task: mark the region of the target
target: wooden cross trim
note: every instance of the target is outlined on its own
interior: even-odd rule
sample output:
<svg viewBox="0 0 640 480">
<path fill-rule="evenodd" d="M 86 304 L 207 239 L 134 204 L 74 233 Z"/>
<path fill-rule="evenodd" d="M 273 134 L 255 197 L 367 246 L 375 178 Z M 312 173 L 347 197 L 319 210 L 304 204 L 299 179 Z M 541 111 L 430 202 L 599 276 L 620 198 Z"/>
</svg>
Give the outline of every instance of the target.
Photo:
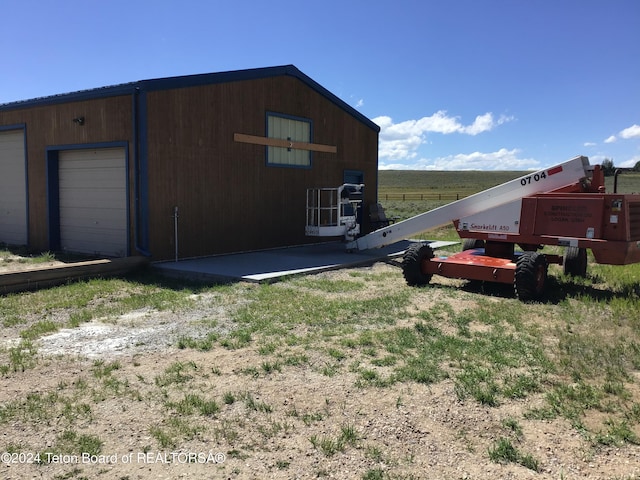
<svg viewBox="0 0 640 480">
<path fill-rule="evenodd" d="M 295 141 L 283 139 L 271 138 L 238 133 L 234 133 L 234 141 L 236 142 L 267 146 L 278 147 L 292 149 L 306 150 L 318 152 L 331 153 L 337 153 L 337 146 L 319 144 Z"/>
</svg>

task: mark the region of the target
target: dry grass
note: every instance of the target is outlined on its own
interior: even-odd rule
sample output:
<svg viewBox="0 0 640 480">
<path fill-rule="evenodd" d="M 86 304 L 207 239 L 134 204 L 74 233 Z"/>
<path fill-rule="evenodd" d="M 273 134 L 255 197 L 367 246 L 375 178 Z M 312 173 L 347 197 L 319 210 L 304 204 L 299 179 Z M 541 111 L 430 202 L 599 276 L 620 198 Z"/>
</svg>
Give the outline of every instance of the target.
<svg viewBox="0 0 640 480">
<path fill-rule="evenodd" d="M 372 267 L 324 273 L 261 286 L 242 284 L 220 287 L 166 284 L 153 278 L 96 281 L 5 297 L 0 310 L 5 335 L 0 353 L 0 420 L 4 435 L 0 449 L 12 454 L 39 453 L 50 460 L 39 465 L 10 464 L 4 478 L 157 478 L 181 476 L 231 478 L 422 478 L 426 471 L 437 478 L 585 478 L 625 478 L 636 473 L 640 419 L 638 298 L 625 295 L 637 275 L 631 266 L 624 282 L 596 266 L 591 278 L 577 283 L 554 272 L 558 293 L 546 303 L 521 305 L 508 290 L 436 278 L 428 289 L 407 288 L 398 270 L 383 263 Z M 88 355 L 76 347 L 92 340 L 92 328 L 103 324 L 131 333 L 129 347 Z M 78 333 L 66 354 L 47 354 L 48 345 L 61 331 Z M 110 463 L 82 463 L 82 453 L 93 452 Z M 202 455 L 185 464 L 188 451 Z M 168 325 L 178 334 L 167 337 Z"/>
</svg>

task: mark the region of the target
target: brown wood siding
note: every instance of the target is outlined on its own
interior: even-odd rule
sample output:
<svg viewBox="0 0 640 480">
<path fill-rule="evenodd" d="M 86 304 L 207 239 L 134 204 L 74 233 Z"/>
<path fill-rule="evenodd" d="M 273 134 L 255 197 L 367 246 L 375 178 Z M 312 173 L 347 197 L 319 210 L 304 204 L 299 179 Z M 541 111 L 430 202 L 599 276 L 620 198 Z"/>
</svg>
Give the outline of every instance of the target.
<svg viewBox="0 0 640 480">
<path fill-rule="evenodd" d="M 155 259 L 173 258 L 174 248 L 173 206 L 179 207 L 179 256 L 186 257 L 268 248 L 306 243 L 314 240 L 304 236 L 306 187 L 340 186 L 345 170 L 363 170 L 367 185 L 365 203 L 374 203 L 376 196 L 378 134 L 299 80 L 291 77 L 272 78 L 152 92 L 147 97 L 148 112 L 149 224 L 150 249 Z M 234 133 L 264 136 L 267 111 L 306 118 L 313 121 L 313 143 L 338 146 L 337 154 L 314 152 L 312 169 L 266 166 L 265 147 L 233 142 Z"/>
<path fill-rule="evenodd" d="M 133 153 L 131 95 L 51 105 L 26 107 L 0 111 L 0 126 L 22 124 L 26 124 L 28 174 L 29 220 L 29 246 L 38 250 L 49 249 L 48 236 L 46 169 L 46 149 L 50 146 L 75 145 L 111 142 L 129 142 L 129 171 L 131 224 L 134 218 L 133 181 Z M 73 122 L 73 118 L 85 117 L 85 123 L 81 126 Z M 135 230 L 130 226 L 130 238 Z M 133 239 L 129 239 L 133 250 Z"/>
</svg>

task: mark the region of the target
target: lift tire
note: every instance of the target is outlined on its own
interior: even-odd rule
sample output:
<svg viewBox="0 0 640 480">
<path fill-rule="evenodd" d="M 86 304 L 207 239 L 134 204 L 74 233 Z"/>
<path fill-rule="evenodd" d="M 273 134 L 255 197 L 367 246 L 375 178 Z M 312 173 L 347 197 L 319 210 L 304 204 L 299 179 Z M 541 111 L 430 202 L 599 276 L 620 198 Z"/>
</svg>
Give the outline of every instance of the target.
<svg viewBox="0 0 640 480">
<path fill-rule="evenodd" d="M 464 238 L 462 244 L 462 251 L 481 248 L 485 248 L 485 244 L 484 240 L 471 238 Z"/>
<path fill-rule="evenodd" d="M 563 260 L 563 274 L 578 277 L 586 277 L 587 271 L 587 252 L 585 248 L 573 247 L 570 246 L 565 249 Z"/>
<path fill-rule="evenodd" d="M 422 272 L 422 263 L 426 260 L 432 259 L 434 255 L 432 248 L 427 244 L 412 244 L 407 250 L 404 255 L 402 265 L 403 275 L 408 285 L 413 286 L 423 286 L 428 284 L 432 278 L 432 274 L 426 274 Z"/>
<path fill-rule="evenodd" d="M 517 260 L 516 265 L 514 285 L 517 297 L 522 301 L 527 301 L 539 299 L 543 295 L 547 281 L 548 269 L 548 264 L 544 255 L 536 252 L 526 251 L 521 254 Z"/>
</svg>

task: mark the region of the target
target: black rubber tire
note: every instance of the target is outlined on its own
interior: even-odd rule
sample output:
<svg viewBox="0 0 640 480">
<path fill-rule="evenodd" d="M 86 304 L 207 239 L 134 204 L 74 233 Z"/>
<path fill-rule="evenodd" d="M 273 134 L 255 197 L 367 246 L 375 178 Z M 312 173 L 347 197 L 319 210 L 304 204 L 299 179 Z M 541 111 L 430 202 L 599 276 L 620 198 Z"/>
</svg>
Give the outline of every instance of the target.
<svg viewBox="0 0 640 480">
<path fill-rule="evenodd" d="M 403 275 L 408 285 L 413 286 L 423 286 L 428 284 L 432 278 L 432 274 L 424 274 L 421 267 L 424 260 L 432 259 L 434 255 L 432 248 L 427 244 L 422 244 L 418 243 L 410 246 L 404 254 L 402 265 Z"/>
<path fill-rule="evenodd" d="M 462 251 L 464 251 L 472 249 L 485 248 L 485 244 L 484 240 L 478 239 L 468 238 L 464 238 L 462 244 Z"/>
<path fill-rule="evenodd" d="M 522 301 L 527 301 L 539 299 L 543 296 L 547 281 L 548 271 L 548 264 L 544 255 L 536 252 L 527 251 L 522 253 L 517 260 L 515 274 L 514 286 L 517 297 Z"/>
<path fill-rule="evenodd" d="M 573 247 L 567 247 L 564 252 L 563 265 L 563 274 L 578 277 L 586 277 L 587 273 L 587 252 L 585 248 Z"/>
</svg>

